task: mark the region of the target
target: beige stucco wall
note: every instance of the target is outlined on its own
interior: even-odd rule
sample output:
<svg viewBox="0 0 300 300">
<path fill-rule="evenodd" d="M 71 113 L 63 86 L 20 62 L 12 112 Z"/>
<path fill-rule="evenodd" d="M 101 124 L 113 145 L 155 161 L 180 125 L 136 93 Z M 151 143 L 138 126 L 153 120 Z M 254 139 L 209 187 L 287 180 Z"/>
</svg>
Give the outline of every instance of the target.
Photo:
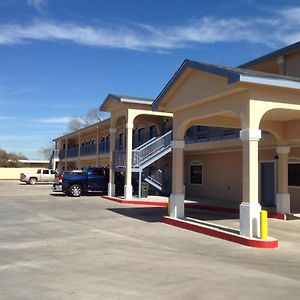
<svg viewBox="0 0 300 300">
<path fill-rule="evenodd" d="M 20 177 L 20 173 L 36 173 L 36 172 L 38 168 L 0 168 L 0 180 L 10 179 L 8 180 L 15 179 L 19 179 Z"/>
<path fill-rule="evenodd" d="M 293 76 L 296 77 L 300 77 L 300 52 L 296 52 L 285 57 L 285 75 Z"/>
<path fill-rule="evenodd" d="M 233 151 L 233 152 L 194 154 L 185 153 L 185 175 L 186 197 L 192 199 L 214 199 L 223 200 L 232 204 L 238 205 L 242 199 L 242 151 Z M 195 185 L 189 184 L 189 167 L 191 163 L 201 163 L 203 166 L 203 185 Z M 289 187 L 289 191 L 291 199 L 291 210 L 300 212 L 300 187 Z M 266 161 L 273 161 L 277 164 L 276 158 L 277 154 L 275 148 L 271 149 L 259 150 L 259 162 Z M 299 158 L 300 163 L 300 147 L 293 147 L 288 157 Z"/>
<path fill-rule="evenodd" d="M 205 154 L 185 154 L 185 187 L 186 197 L 194 199 L 200 198 L 217 199 L 221 199 L 225 201 L 240 203 L 242 198 L 242 151 L 232 152 Z M 203 170 L 203 181 L 202 185 L 189 184 L 189 168 L 192 163 L 201 163 Z"/>
</svg>

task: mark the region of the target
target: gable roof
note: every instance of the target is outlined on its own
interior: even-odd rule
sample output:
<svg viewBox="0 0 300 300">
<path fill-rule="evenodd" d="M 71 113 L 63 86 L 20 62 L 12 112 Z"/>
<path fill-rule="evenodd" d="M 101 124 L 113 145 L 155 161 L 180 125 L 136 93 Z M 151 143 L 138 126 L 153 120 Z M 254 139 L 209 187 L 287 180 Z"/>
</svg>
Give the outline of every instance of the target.
<svg viewBox="0 0 300 300">
<path fill-rule="evenodd" d="M 118 101 L 122 103 L 128 103 L 141 104 L 152 105 L 154 99 L 139 97 L 129 96 L 112 94 L 108 94 L 106 98 L 104 100 L 100 107 L 100 111 L 101 110 L 105 109 L 105 103 L 106 105 L 110 98 Z"/>
<path fill-rule="evenodd" d="M 290 45 L 279 49 L 277 50 L 262 56 L 247 62 L 238 66 L 240 68 L 246 68 L 252 65 L 254 65 L 262 62 L 266 60 L 280 56 L 285 55 L 289 53 L 293 52 L 300 49 L 300 42 L 296 42 L 296 43 Z"/>
<path fill-rule="evenodd" d="M 261 84 L 300 89 L 300 78 L 274 74 L 252 70 L 226 66 L 222 65 L 210 64 L 186 59 L 167 84 L 152 104 L 153 110 L 157 110 L 160 103 L 165 96 L 184 72 L 188 68 L 190 68 L 209 73 L 214 75 L 221 76 L 227 78 L 228 84 L 232 84 L 239 81 L 242 82 L 247 82 Z"/>
</svg>

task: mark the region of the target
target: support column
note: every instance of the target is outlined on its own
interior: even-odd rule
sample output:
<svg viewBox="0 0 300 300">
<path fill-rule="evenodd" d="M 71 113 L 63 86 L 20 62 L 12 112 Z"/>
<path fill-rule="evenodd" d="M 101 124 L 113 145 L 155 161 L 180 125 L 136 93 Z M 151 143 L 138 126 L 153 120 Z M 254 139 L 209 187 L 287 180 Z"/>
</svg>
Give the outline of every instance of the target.
<svg viewBox="0 0 300 300">
<path fill-rule="evenodd" d="M 184 187 L 183 183 L 184 171 L 184 147 L 185 143 L 184 140 L 174 140 L 171 142 L 172 152 L 172 193 L 170 197 L 170 216 L 174 218 L 184 218 Z"/>
<path fill-rule="evenodd" d="M 288 155 L 290 151 L 290 147 L 277 147 L 276 150 L 278 155 L 277 170 L 277 184 L 276 205 L 276 212 L 281 213 L 285 214 L 290 213 L 290 195 L 288 189 Z"/>
<path fill-rule="evenodd" d="M 66 139 L 65 142 L 65 152 L 64 165 L 66 171 L 67 169 L 67 159 L 68 145 L 68 139 Z"/>
<path fill-rule="evenodd" d="M 109 129 L 110 137 L 110 149 L 109 168 L 109 176 L 108 191 L 108 195 L 111 196 L 115 196 L 115 174 L 114 169 L 113 154 L 115 150 L 116 131 L 116 128 L 111 128 Z"/>
<path fill-rule="evenodd" d="M 133 123 L 126 123 L 126 170 L 125 179 L 124 194 L 124 198 L 128 200 L 132 199 L 133 192 L 132 181 L 132 139 L 133 127 Z"/>
<path fill-rule="evenodd" d="M 97 126 L 96 137 L 96 166 L 99 167 L 99 126 Z"/>
<path fill-rule="evenodd" d="M 261 130 L 255 129 L 244 129 L 240 131 L 240 137 L 242 141 L 243 147 L 243 197 L 242 202 L 240 205 L 240 234 L 247 237 L 260 237 L 260 215 L 261 207 L 258 201 L 258 143 L 261 137 Z"/>
<path fill-rule="evenodd" d="M 81 148 L 81 135 L 79 132 L 78 137 L 78 156 L 77 165 L 77 169 L 80 170 L 80 166 L 81 154 L 80 150 Z"/>
</svg>

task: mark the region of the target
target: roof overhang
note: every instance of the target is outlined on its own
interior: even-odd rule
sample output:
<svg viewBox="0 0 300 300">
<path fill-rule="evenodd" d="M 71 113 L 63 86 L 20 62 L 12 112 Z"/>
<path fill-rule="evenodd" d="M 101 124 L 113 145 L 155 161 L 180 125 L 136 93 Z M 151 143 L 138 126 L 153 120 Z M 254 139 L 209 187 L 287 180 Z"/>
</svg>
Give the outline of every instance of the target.
<svg viewBox="0 0 300 300">
<path fill-rule="evenodd" d="M 287 76 L 283 76 L 248 70 L 224 66 L 218 65 L 208 64 L 189 60 L 185 60 L 183 63 L 152 104 L 152 109 L 158 111 L 160 104 L 179 79 L 183 76 L 187 69 L 192 69 L 197 70 L 221 77 L 227 78 L 228 85 L 234 84 L 240 82 L 272 86 L 288 88 L 296 89 L 300 89 L 300 81 Z"/>
<path fill-rule="evenodd" d="M 124 96 L 112 94 L 108 94 L 101 105 L 100 108 L 101 111 L 109 111 L 109 106 L 111 102 L 112 101 L 116 101 L 120 103 L 134 104 L 138 104 L 147 105 L 151 106 L 154 100 L 152 99 L 144 98 L 140 97 Z"/>
</svg>

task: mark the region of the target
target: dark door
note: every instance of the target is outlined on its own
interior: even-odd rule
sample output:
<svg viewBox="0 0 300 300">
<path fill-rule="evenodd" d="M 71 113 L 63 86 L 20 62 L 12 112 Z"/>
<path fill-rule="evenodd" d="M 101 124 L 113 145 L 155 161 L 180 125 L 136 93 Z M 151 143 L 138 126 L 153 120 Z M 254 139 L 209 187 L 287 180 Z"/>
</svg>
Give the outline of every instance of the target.
<svg viewBox="0 0 300 300">
<path fill-rule="evenodd" d="M 275 166 L 274 162 L 263 162 L 262 161 L 260 170 L 261 186 L 261 204 L 265 206 L 275 206 Z"/>
</svg>

